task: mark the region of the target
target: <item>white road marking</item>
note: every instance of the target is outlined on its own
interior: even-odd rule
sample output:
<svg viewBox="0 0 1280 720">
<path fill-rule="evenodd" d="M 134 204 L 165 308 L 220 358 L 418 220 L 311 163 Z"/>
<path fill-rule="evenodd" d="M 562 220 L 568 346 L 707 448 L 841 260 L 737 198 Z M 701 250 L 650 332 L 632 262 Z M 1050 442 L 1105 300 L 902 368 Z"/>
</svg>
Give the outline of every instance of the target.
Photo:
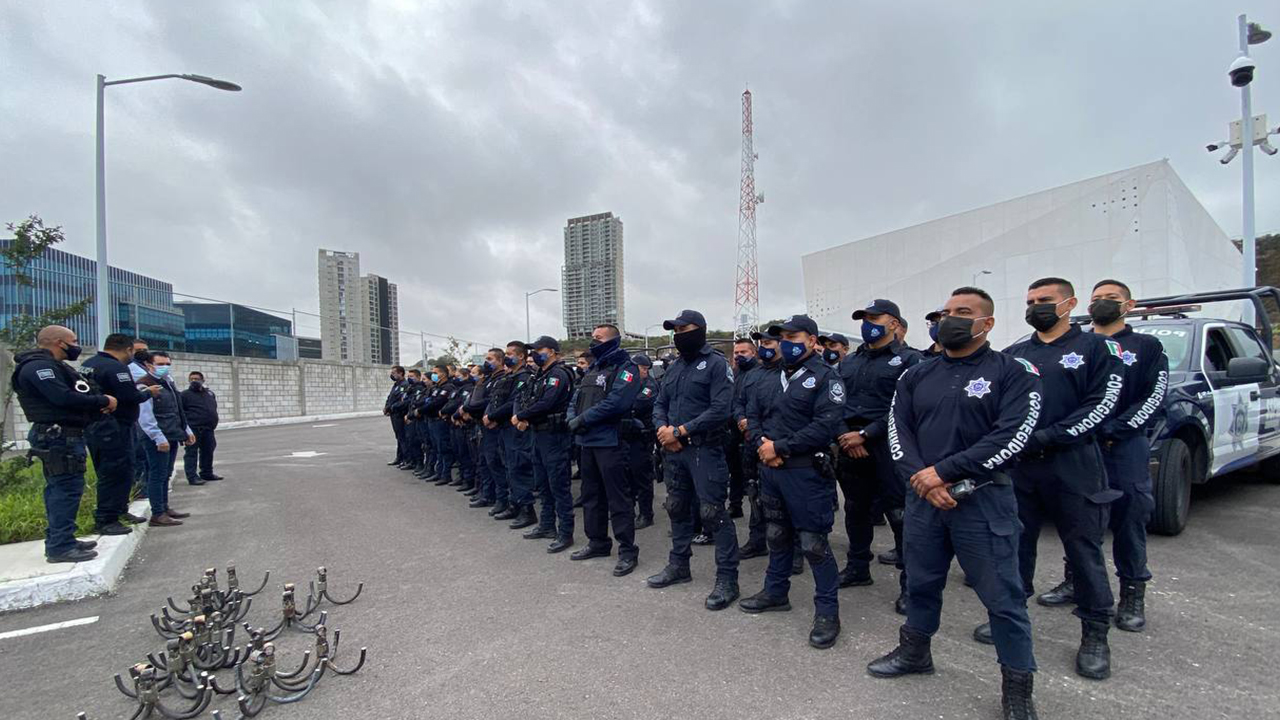
<svg viewBox="0 0 1280 720">
<path fill-rule="evenodd" d="M 309 451 L 298 451 L 291 453 L 290 457 L 301 458 L 310 458 L 328 454 L 323 452 Z"/>
<path fill-rule="evenodd" d="M 337 423 L 328 423 L 326 424 L 311 425 L 312 428 L 324 428 L 337 426 Z"/>
<path fill-rule="evenodd" d="M 88 617 L 45 625 L 0 633 L 0 640 L 36 634 L 75 626 L 91 624 L 99 620 L 99 616 Z"/>
</svg>

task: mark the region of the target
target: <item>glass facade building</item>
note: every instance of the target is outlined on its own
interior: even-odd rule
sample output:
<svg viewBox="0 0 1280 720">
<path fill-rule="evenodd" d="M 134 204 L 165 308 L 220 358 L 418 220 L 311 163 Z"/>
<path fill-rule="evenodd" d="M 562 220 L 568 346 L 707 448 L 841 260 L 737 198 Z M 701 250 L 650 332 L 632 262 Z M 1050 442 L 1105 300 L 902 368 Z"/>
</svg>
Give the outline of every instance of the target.
<svg viewBox="0 0 1280 720">
<path fill-rule="evenodd" d="M 185 319 L 185 340 L 187 352 L 278 359 L 277 336 L 292 337 L 292 324 L 289 320 L 239 304 L 180 302 L 176 304 Z"/>
<path fill-rule="evenodd" d="M 14 269 L 0 262 L 0 325 L 9 325 L 16 315 L 40 315 L 96 296 L 96 261 L 57 249 L 49 249 L 26 268 L 25 273 L 33 283 L 28 286 L 20 283 Z M 174 306 L 172 284 L 115 267 L 109 270 L 110 304 L 113 330 L 146 339 L 152 349 L 186 350 L 183 313 Z M 66 322 L 83 345 L 96 347 L 96 308 L 92 304 L 83 314 Z M 0 247 L 7 247 L 11 239 L 0 239 Z"/>
</svg>

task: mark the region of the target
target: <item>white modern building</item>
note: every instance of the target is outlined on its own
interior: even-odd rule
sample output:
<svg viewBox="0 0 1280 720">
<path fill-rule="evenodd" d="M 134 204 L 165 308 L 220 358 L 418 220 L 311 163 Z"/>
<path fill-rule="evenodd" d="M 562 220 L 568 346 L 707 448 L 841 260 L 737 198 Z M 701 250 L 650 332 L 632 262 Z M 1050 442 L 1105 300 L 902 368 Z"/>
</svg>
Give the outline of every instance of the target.
<svg viewBox="0 0 1280 720">
<path fill-rule="evenodd" d="M 610 323 L 625 330 L 624 305 L 624 269 L 623 222 L 611 212 L 569 219 L 564 229 L 564 259 L 561 294 L 564 324 L 569 338 L 588 338 L 597 324 Z"/>
<path fill-rule="evenodd" d="M 1026 288 L 1036 278 L 1059 275 L 1075 284 L 1082 314 L 1095 281 L 1108 277 L 1128 283 L 1138 297 L 1238 287 L 1242 256 L 1165 159 L 808 254 L 801 259 L 807 311 L 823 329 L 858 333 L 850 314 L 876 297 L 897 301 L 910 325 L 909 343 L 918 348 L 929 345 L 923 316 L 944 302 L 954 288 L 975 283 L 995 298 L 997 323 L 991 339 L 995 347 L 1003 347 L 1030 331 L 1023 320 Z"/>
<path fill-rule="evenodd" d="M 399 362 L 398 298 L 396 285 L 377 275 L 360 276 L 359 253 L 335 251 L 320 249 L 318 253 L 318 280 L 322 351 L 324 360 L 387 364 L 395 364 Z"/>
</svg>

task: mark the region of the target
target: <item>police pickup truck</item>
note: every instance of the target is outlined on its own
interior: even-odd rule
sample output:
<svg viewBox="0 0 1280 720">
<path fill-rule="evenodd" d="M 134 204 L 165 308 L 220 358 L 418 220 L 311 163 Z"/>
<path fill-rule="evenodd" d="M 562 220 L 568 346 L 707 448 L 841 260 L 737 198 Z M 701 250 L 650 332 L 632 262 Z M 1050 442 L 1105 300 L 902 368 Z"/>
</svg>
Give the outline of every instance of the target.
<svg viewBox="0 0 1280 720">
<path fill-rule="evenodd" d="M 1162 415 L 1149 425 L 1148 436 L 1151 443 L 1150 466 L 1155 502 L 1150 531 L 1173 536 L 1184 530 L 1189 513 L 1191 486 L 1240 469 L 1258 468 L 1270 482 L 1280 482 L 1280 372 L 1268 341 L 1273 335 L 1266 299 L 1273 308 L 1280 308 L 1280 291 L 1273 287 L 1256 288 L 1140 299 L 1127 319 L 1136 332 L 1154 336 L 1163 343 L 1171 375 Z M 1252 303 L 1257 327 L 1239 321 L 1189 316 L 1204 304 L 1242 301 Z"/>
</svg>

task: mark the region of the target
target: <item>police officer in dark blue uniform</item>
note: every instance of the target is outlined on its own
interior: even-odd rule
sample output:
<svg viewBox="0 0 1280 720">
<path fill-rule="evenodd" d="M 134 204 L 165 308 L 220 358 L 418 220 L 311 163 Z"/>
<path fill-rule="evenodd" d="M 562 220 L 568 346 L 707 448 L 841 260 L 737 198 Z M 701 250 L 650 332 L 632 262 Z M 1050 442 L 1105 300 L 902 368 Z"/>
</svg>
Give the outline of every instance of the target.
<svg viewBox="0 0 1280 720">
<path fill-rule="evenodd" d="M 392 368 L 390 375 L 393 384 L 384 404 L 384 415 L 389 417 L 396 442 L 396 454 L 394 459 L 386 464 L 392 466 L 399 466 L 404 464 L 405 458 L 404 435 L 404 409 L 398 406 L 402 404 L 407 385 L 405 378 L 405 369 L 401 366 L 397 365 Z"/>
<path fill-rule="evenodd" d="M 139 414 L 139 404 L 159 394 L 160 386 L 150 386 L 148 390 L 138 390 L 125 363 L 132 359 L 132 339 L 126 335 L 117 333 L 107 336 L 103 350 L 82 362 L 81 373 L 96 384 L 100 392 L 118 399 L 116 411 L 87 426 L 84 437 L 97 474 L 97 502 L 94 514 L 96 533 L 108 535 L 130 534 L 130 529 L 121 523 L 121 518 L 133 524 L 144 522 L 145 518 L 128 513 L 129 492 L 134 478 L 134 430 Z"/>
<path fill-rule="evenodd" d="M 415 473 L 415 477 L 429 481 L 435 477 L 437 461 L 430 425 L 431 416 L 426 413 L 426 406 L 433 396 L 436 384 L 432 377 L 437 377 L 433 369 L 426 368 L 423 373 L 420 391 L 417 397 L 411 404 L 409 412 L 413 414 L 417 427 L 418 439 L 422 449 L 422 462 L 420 470 Z"/>
<path fill-rule="evenodd" d="M 593 361 L 579 383 L 568 409 L 570 430 L 580 451 L 584 529 L 588 542 L 588 546 L 571 554 L 572 561 L 609 556 L 613 550 L 608 531 L 611 523 L 619 548 L 619 559 L 612 572 L 619 577 L 630 574 L 638 564 L 638 549 L 634 541 L 634 507 L 626 465 L 626 452 L 619 434 L 619 424 L 630 411 L 641 388 L 636 367 L 626 350 L 621 348 L 621 333 L 615 325 L 601 324 L 593 330 L 590 351 Z"/>
<path fill-rule="evenodd" d="M 479 492 L 468 505 L 473 508 L 491 507 L 490 516 L 507 509 L 509 492 L 502 442 L 502 428 L 484 416 L 498 384 L 504 382 L 504 351 L 499 348 L 490 348 L 487 352 L 481 368 L 482 381 L 477 392 L 473 392 L 467 412 L 474 418 L 480 418 L 481 428 L 480 450 L 482 463 L 486 469 L 485 480 Z"/>
<path fill-rule="evenodd" d="M 942 312 L 938 337 L 946 353 L 909 369 L 899 380 L 887 429 L 889 447 L 899 475 L 912 486 L 906 502 L 904 551 L 907 570 L 907 620 L 900 629 L 900 644 L 895 650 L 867 665 L 870 675 L 887 678 L 933 671 L 930 643 L 940 624 L 943 594 L 952 558 L 957 558 L 989 613 L 1003 679 L 1003 717 L 1007 720 L 1033 720 L 1032 679 L 1036 668 L 1025 595 L 1019 573 L 1017 547 L 1018 507 L 1007 469 L 1029 442 L 1043 404 L 1035 366 L 991 350 L 986 338 L 995 324 L 993 300 L 978 288 L 964 287 L 955 290 Z"/>
<path fill-rule="evenodd" d="M 469 394 L 468 385 L 469 375 L 465 367 L 460 370 L 451 367 L 453 373 L 446 399 L 440 410 L 440 415 L 445 423 L 445 440 L 449 445 L 459 469 L 457 477 L 453 477 L 451 472 L 436 481 L 436 485 L 458 486 L 470 480 L 471 469 L 465 446 L 465 441 L 460 432 L 457 415 L 462 403 Z"/>
<path fill-rule="evenodd" d="M 96 557 L 94 541 L 76 541 L 76 516 L 84 487 L 87 454 L 83 428 L 118 408 L 116 397 L 95 392 L 89 383 L 65 361 L 77 359 L 81 351 L 75 333 L 66 327 L 51 325 L 39 330 L 36 349 L 18 353 L 14 358 L 16 367 L 11 377 L 11 386 L 28 421 L 32 424 L 28 434 L 31 455 L 41 459 L 46 484 L 44 498 L 47 523 L 45 542 L 46 560 L 51 563 L 80 562 Z"/>
<path fill-rule="evenodd" d="M 518 431 L 510 422 L 518 395 L 517 382 L 522 386 L 528 376 L 520 377 L 523 356 L 517 357 L 513 351 L 514 342 L 507 345 L 503 358 L 503 367 L 498 370 L 498 378 L 494 385 L 485 417 L 486 424 L 493 423 L 498 428 L 502 440 L 503 460 L 510 494 L 508 507 L 504 511 L 494 514 L 494 520 L 512 520 L 532 512 L 532 490 L 533 486 L 532 467 L 524 464 L 517 438 Z M 518 343 L 522 351 L 524 343 Z"/>
<path fill-rule="evenodd" d="M 435 454 L 435 473 L 425 479 L 429 482 L 434 481 L 437 485 L 448 484 L 452 478 L 452 466 L 454 462 L 454 455 L 449 433 L 449 424 L 440 414 L 454 388 L 454 382 L 447 365 L 439 363 L 434 369 L 435 386 L 423 407 L 423 413 L 428 419 L 428 429 L 430 433 Z"/>
<path fill-rule="evenodd" d="M 628 463 L 633 496 L 637 507 L 635 528 L 639 530 L 652 526 L 654 522 L 654 483 L 655 469 L 654 454 L 656 447 L 655 439 L 656 429 L 653 424 L 653 409 L 659 393 L 658 381 L 651 376 L 653 362 L 647 355 L 637 354 L 632 357 L 638 369 L 641 387 L 629 418 L 623 422 L 621 433 L 627 447 Z"/>
<path fill-rule="evenodd" d="M 673 339 L 679 356 L 664 372 L 657 401 L 654 406 L 653 421 L 664 456 L 664 481 L 667 493 L 666 508 L 671 521 L 672 545 L 667 564 L 661 572 L 647 579 L 648 586 L 658 588 L 691 581 L 689 562 L 694 531 L 690 509 L 697 506 L 705 533 L 714 539 L 717 571 L 715 586 L 704 602 L 707 610 L 723 610 L 739 597 L 738 576 L 739 550 L 735 525 L 726 508 L 729 489 L 729 473 L 724 454 L 732 408 L 734 377 L 726 359 L 706 343 L 706 319 L 696 310 L 683 310 L 676 318 L 662 323 L 665 330 L 674 331 Z"/>
<path fill-rule="evenodd" d="M 1038 537 L 1046 518 L 1056 525 L 1075 584 L 1076 614 L 1082 620 L 1082 639 L 1076 659 L 1076 673 L 1089 679 L 1104 679 L 1110 676 L 1110 652 L 1107 637 L 1113 611 L 1113 599 L 1102 552 L 1102 540 L 1107 525 L 1108 505 L 1123 494 L 1109 487 L 1097 438 L 1098 430 L 1114 413 L 1121 399 L 1124 371 L 1119 344 L 1102 336 L 1083 332 L 1069 318 L 1077 303 L 1071 282 L 1052 276 L 1033 282 L 1028 289 L 1026 320 L 1036 331 L 1031 337 L 1008 348 L 1005 353 L 1027 361 L 1040 370 L 1045 401 L 1036 430 L 1018 466 L 1012 470 L 1023 529 L 1020 537 L 1019 566 L 1028 597 L 1032 595 Z M 982 642 L 990 639 L 990 627 L 982 626 L 974 636 Z"/>
<path fill-rule="evenodd" d="M 852 319 L 861 321 L 862 346 L 840 362 L 839 371 L 847 392 L 847 400 L 844 407 L 844 430 L 838 439 L 841 452 L 838 465 L 840 487 L 845 499 L 845 526 L 850 542 L 847 565 L 840 575 L 840 587 L 872 585 L 869 565 L 872 559 L 873 519 L 878 513 L 886 516 L 893 535 L 894 549 L 886 559 L 899 570 L 900 593 L 894 608 L 902 614 L 906 588 L 901 555 L 905 493 L 905 483 L 897 476 L 887 441 L 888 414 L 897 380 L 905 370 L 920 362 L 921 355 L 897 339 L 896 333 L 903 323 L 897 303 L 883 299 L 877 299 L 852 314 Z"/>
<path fill-rule="evenodd" d="M 823 360 L 833 367 L 838 367 L 847 355 L 849 350 L 850 345 L 847 337 L 840 333 L 830 333 L 832 334 L 819 336 L 819 342 L 822 348 Z"/>
<path fill-rule="evenodd" d="M 418 403 L 425 388 L 421 381 L 421 372 L 416 369 L 408 369 L 406 375 L 406 387 L 404 395 L 404 411 L 403 415 L 404 427 L 404 461 L 400 467 L 403 470 L 411 472 L 416 476 L 422 471 L 424 464 L 420 429 L 424 426 L 418 414 Z"/>
<path fill-rule="evenodd" d="M 1130 287 L 1118 280 L 1108 279 L 1095 284 L 1089 308 L 1093 332 L 1108 337 L 1121 345 L 1121 360 L 1125 367 L 1122 393 L 1115 413 L 1103 423 L 1099 433 L 1108 480 L 1111 487 L 1124 494 L 1110 506 L 1110 528 L 1113 534 L 1113 558 L 1121 586 L 1114 625 L 1121 630 L 1139 633 L 1145 626 L 1145 587 L 1151 576 L 1147 562 L 1147 524 L 1154 509 L 1154 500 L 1149 465 L 1150 446 L 1145 433 L 1153 419 L 1160 416 L 1168 386 L 1168 360 L 1160 340 L 1152 335 L 1137 333 L 1124 320 L 1126 313 L 1134 308 Z"/>
<path fill-rule="evenodd" d="M 463 409 L 476 385 L 476 379 L 471 375 L 469 366 L 461 366 L 458 371 L 457 380 L 458 386 L 454 395 L 441 412 L 448 415 L 451 425 L 450 434 L 454 447 L 454 451 L 459 463 L 459 477 L 450 483 L 459 492 L 464 492 L 475 486 L 475 458 L 472 454 L 472 444 L 470 440 L 470 423 Z"/>
<path fill-rule="evenodd" d="M 927 359 L 943 354 L 943 349 L 938 341 L 939 327 L 939 323 L 942 316 L 942 309 L 941 307 L 925 315 L 925 318 L 931 343 L 929 347 L 921 351 L 922 356 Z"/>
<path fill-rule="evenodd" d="M 479 507 L 474 501 L 485 494 L 486 490 L 492 492 L 493 480 L 489 470 L 488 461 L 484 454 L 483 443 L 484 430 L 480 420 L 487 405 L 487 385 L 488 371 L 483 364 L 471 367 L 472 387 L 459 412 L 466 425 L 466 436 L 469 452 L 472 457 L 474 484 L 461 492 L 464 496 L 473 498 L 468 507 Z"/>
<path fill-rule="evenodd" d="M 553 539 L 547 550 L 550 554 L 561 552 L 573 545 L 575 523 L 570 475 L 570 451 L 572 440 L 567 423 L 567 411 L 576 377 L 560 358 L 560 345 L 557 340 L 548 336 L 541 336 L 527 347 L 538 370 L 529 383 L 530 390 L 527 402 L 520 407 L 513 419 L 519 432 L 530 434 L 534 450 L 533 470 L 537 491 L 541 498 L 540 522 L 537 528 L 523 535 L 524 539 Z"/>
<path fill-rule="evenodd" d="M 827 539 L 834 520 L 835 480 L 829 449 L 841 426 L 846 391 L 837 371 L 824 362 L 818 344 L 818 325 L 806 315 L 797 315 L 768 329 L 768 334 L 782 337 L 779 345 L 784 367 L 767 383 L 778 391 L 757 394 L 749 400 L 746 411 L 748 439 L 761 460 L 762 504 L 766 520 L 770 559 L 762 592 L 740 601 L 739 608 L 748 613 L 791 610 L 788 597 L 795 540 L 810 563 L 815 580 L 815 617 L 808 641 L 812 647 L 826 649 L 835 644 L 840 631 L 838 606 L 837 565 Z"/>
<path fill-rule="evenodd" d="M 736 392 L 734 400 L 733 418 L 736 428 L 743 438 L 743 456 L 742 461 L 746 482 L 745 493 L 749 502 L 748 531 L 748 542 L 740 547 L 740 560 L 769 555 L 766 540 L 766 525 L 760 500 L 760 463 L 754 447 L 749 441 L 748 422 L 745 409 L 764 385 L 772 389 L 781 367 L 778 345 L 780 338 L 754 332 L 751 336 L 752 344 L 750 353 L 740 344 L 735 344 L 735 360 L 737 367 L 735 374 Z"/>
</svg>

